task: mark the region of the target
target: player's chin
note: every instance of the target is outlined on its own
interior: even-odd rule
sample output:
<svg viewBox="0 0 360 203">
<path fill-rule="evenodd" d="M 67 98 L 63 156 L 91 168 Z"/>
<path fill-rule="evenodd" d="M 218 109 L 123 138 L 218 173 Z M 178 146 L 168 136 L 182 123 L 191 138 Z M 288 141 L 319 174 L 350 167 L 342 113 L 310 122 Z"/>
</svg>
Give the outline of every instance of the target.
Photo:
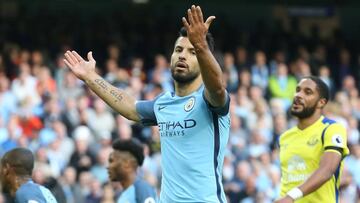
<svg viewBox="0 0 360 203">
<path fill-rule="evenodd" d="M 188 70 L 186 69 L 175 69 L 173 73 L 173 76 L 178 77 L 186 77 L 187 73 L 188 75 Z"/>
<path fill-rule="evenodd" d="M 109 175 L 109 180 L 112 182 L 117 182 L 117 179 Z"/>
<path fill-rule="evenodd" d="M 296 116 L 297 115 L 302 113 L 303 109 L 297 108 L 293 108 L 293 106 L 290 110 L 290 112 L 291 114 Z"/>
<path fill-rule="evenodd" d="M 113 181 L 113 177 L 111 173 L 109 172 L 108 171 L 108 176 L 109 180 Z"/>
<path fill-rule="evenodd" d="M 187 82 L 188 80 L 187 76 L 185 72 L 176 72 L 172 75 L 173 77 L 173 79 L 178 82 Z"/>
<path fill-rule="evenodd" d="M 290 110 L 293 111 L 299 112 L 303 110 L 304 108 L 304 106 L 302 105 L 298 105 L 294 104 L 292 105 Z"/>
</svg>

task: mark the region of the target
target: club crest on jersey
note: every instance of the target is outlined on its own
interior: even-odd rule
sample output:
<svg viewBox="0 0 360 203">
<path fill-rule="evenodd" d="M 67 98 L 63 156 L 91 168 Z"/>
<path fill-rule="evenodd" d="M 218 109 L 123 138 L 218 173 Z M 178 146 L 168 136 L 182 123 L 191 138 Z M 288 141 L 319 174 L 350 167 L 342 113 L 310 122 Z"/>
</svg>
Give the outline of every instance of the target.
<svg viewBox="0 0 360 203">
<path fill-rule="evenodd" d="M 195 104 L 195 97 L 191 97 L 187 102 L 184 107 L 184 110 L 187 112 L 191 111 L 193 108 Z"/>
<path fill-rule="evenodd" d="M 314 136 L 307 141 L 307 145 L 312 147 L 312 146 L 316 145 L 319 141 L 319 139 L 317 139 L 316 135 Z"/>
</svg>

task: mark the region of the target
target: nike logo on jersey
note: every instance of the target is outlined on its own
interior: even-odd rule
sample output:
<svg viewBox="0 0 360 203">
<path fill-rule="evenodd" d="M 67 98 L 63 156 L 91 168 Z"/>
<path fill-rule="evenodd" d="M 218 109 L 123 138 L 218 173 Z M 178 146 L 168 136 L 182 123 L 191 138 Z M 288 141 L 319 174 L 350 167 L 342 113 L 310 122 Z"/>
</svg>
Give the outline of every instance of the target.
<svg viewBox="0 0 360 203">
<path fill-rule="evenodd" d="M 167 107 L 165 106 L 159 106 L 158 109 L 159 112 L 161 110 Z"/>
</svg>

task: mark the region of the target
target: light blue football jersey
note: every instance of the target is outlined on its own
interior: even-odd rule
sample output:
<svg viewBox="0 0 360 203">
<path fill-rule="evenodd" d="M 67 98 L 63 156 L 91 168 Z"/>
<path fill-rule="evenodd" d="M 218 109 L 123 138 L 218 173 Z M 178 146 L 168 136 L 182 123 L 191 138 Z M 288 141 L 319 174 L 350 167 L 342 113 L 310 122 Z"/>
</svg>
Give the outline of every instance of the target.
<svg viewBox="0 0 360 203">
<path fill-rule="evenodd" d="M 20 186 L 15 195 L 15 202 L 18 203 L 57 203 L 56 199 L 55 198 L 49 190 L 43 186 L 40 185 L 35 183 L 31 180 Z"/>
<path fill-rule="evenodd" d="M 117 203 L 136 203 L 135 193 L 135 189 L 134 185 L 131 185 L 123 191 L 122 192 L 117 201 Z"/>
<path fill-rule="evenodd" d="M 224 203 L 226 200 L 222 184 L 222 172 L 224 153 L 229 137 L 230 120 L 229 109 L 230 98 L 227 94 L 226 104 L 224 107 L 216 108 L 211 107 L 204 97 L 204 86 L 187 96 L 181 97 L 177 96 L 173 93 L 169 92 L 162 94 L 152 101 L 141 101 L 137 102 L 136 107 L 139 114 L 144 125 L 158 125 L 161 138 L 162 170 L 162 180 L 161 187 L 160 202 L 166 203 L 179 202 L 204 202 L 208 203 L 213 202 L 219 202 Z"/>
<path fill-rule="evenodd" d="M 143 180 L 139 178 L 137 178 L 137 180 L 125 190 L 123 191 L 117 201 L 117 203 L 156 203 L 158 198 L 157 197 L 155 189 L 146 182 Z"/>
</svg>

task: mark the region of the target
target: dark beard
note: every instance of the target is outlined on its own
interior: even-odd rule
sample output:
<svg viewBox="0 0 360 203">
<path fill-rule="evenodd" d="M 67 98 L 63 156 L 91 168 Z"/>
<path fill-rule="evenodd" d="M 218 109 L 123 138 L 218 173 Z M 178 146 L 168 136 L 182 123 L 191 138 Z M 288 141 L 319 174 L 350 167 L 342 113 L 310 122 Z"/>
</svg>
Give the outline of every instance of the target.
<svg viewBox="0 0 360 203">
<path fill-rule="evenodd" d="M 311 117 L 314 113 L 316 109 L 316 102 L 315 105 L 310 107 L 304 107 L 304 108 L 301 112 L 297 112 L 292 110 L 290 111 L 291 115 L 292 115 L 300 119 L 303 119 Z"/>
<path fill-rule="evenodd" d="M 186 84 L 190 83 L 196 79 L 199 75 L 201 73 L 197 72 L 193 72 L 186 75 L 176 74 L 172 69 L 171 72 L 173 79 L 177 82 L 181 84 Z"/>
</svg>

